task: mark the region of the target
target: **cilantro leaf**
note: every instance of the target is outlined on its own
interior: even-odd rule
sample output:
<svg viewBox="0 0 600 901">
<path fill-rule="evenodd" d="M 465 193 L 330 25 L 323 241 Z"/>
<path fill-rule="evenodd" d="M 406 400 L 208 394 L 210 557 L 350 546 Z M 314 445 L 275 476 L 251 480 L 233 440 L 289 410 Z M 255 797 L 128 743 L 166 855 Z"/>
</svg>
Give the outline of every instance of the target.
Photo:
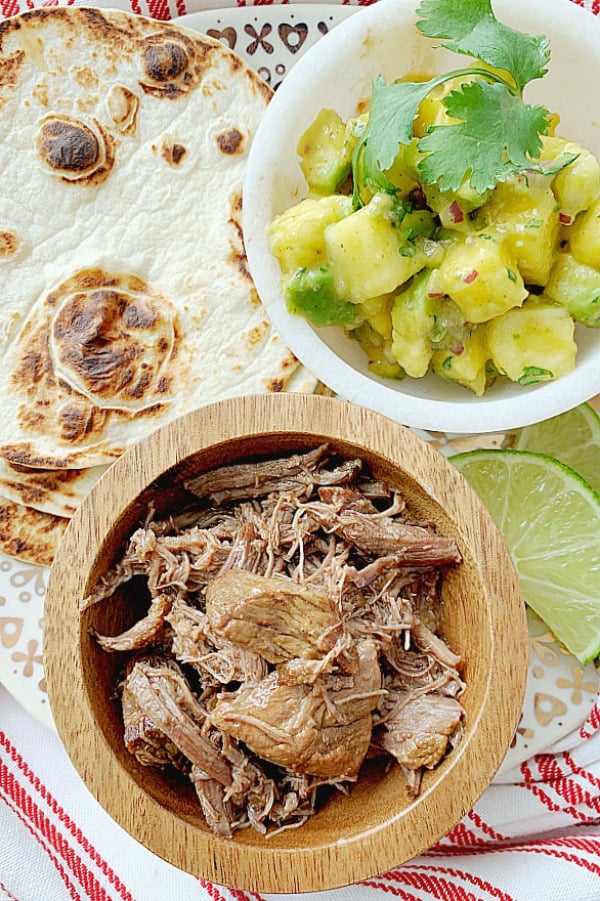
<svg viewBox="0 0 600 901">
<path fill-rule="evenodd" d="M 502 84 L 477 81 L 464 84 L 460 91 L 452 91 L 444 100 L 449 115 L 459 120 L 456 124 L 435 126 L 419 143 L 419 150 L 426 154 L 419 164 L 424 180 L 430 183 L 437 183 L 441 191 L 458 190 L 468 172 L 471 185 L 476 192 L 481 193 L 513 174 L 532 167 L 532 159 L 539 155 L 541 144 L 540 134 L 546 134 L 549 126 L 549 112 L 543 108 L 524 104 L 519 97 L 508 91 Z"/>
<path fill-rule="evenodd" d="M 359 207 L 363 189 L 396 192 L 385 172 L 391 168 L 402 146 L 413 141 L 413 125 L 421 103 L 435 87 L 455 78 L 466 78 L 460 90 L 453 90 L 443 101 L 454 123 L 435 126 L 418 143 L 418 150 L 426 155 L 418 164 L 425 183 L 439 185 L 441 190 L 457 190 L 466 179 L 477 192 L 482 193 L 510 175 L 529 169 L 543 170 L 539 162 L 533 162 L 541 149 L 541 136 L 548 133 L 550 114 L 544 107 L 526 105 L 522 98 L 524 86 L 532 79 L 543 77 L 550 56 L 546 37 L 533 37 L 512 29 L 497 21 L 490 0 L 423 0 L 417 12 L 424 18 L 416 25 L 425 36 L 444 39 L 446 48 L 481 61 L 482 65 L 458 69 L 422 82 L 398 82 L 388 85 L 381 76 L 374 82 L 369 118 L 353 154 L 354 204 Z M 571 160 L 564 157 L 559 166 L 568 165 Z"/>
<path fill-rule="evenodd" d="M 446 0 L 424 0 L 416 12 L 424 19 L 417 24 L 417 28 L 427 37 L 447 39 L 443 46 L 450 50 L 476 58 L 493 67 L 507 71 L 513 78 L 520 94 L 527 83 L 545 75 L 550 55 L 548 39 L 544 36 L 531 36 L 515 30 L 496 20 L 490 0 L 469 0 L 454 4 Z"/>
<path fill-rule="evenodd" d="M 383 172 L 391 167 L 398 153 L 401 144 L 409 144 L 412 138 L 413 122 L 417 114 L 420 103 L 428 95 L 432 88 L 431 82 L 416 83 L 402 82 L 387 84 L 380 75 L 373 84 L 370 115 L 355 154 L 364 151 L 363 166 L 367 178 L 374 184 L 385 188 L 383 176 Z"/>
</svg>

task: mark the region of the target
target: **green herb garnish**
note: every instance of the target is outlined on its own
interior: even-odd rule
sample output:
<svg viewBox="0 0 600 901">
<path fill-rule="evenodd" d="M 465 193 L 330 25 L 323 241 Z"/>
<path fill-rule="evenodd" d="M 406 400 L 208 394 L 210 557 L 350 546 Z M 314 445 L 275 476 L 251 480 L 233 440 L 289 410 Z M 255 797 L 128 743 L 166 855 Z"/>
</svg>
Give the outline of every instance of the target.
<svg viewBox="0 0 600 901">
<path fill-rule="evenodd" d="M 552 371 L 536 366 L 529 366 L 524 368 L 523 372 L 518 381 L 519 384 L 523 386 L 531 385 L 550 380 L 554 377 Z"/>
<path fill-rule="evenodd" d="M 572 162 L 576 155 L 566 155 L 550 167 L 537 161 L 542 144 L 541 136 L 548 133 L 552 114 L 544 107 L 528 105 L 523 101 L 523 90 L 528 83 L 545 75 L 550 55 L 548 38 L 541 36 L 529 36 L 500 23 L 496 18 L 489 0 L 462 0 L 459 4 L 444 0 L 423 0 L 416 13 L 423 18 L 416 26 L 427 37 L 441 39 L 443 47 L 478 60 L 483 65 L 457 69 L 424 82 L 396 82 L 388 85 L 381 76 L 373 84 L 369 119 L 353 154 L 354 202 L 360 207 L 362 188 L 395 192 L 395 188 L 386 176 L 402 146 L 410 144 L 413 138 L 413 123 L 421 103 L 434 88 L 457 77 L 469 77 L 459 90 L 453 90 L 443 99 L 448 115 L 459 122 L 434 126 L 417 144 L 421 157 L 418 166 L 422 180 L 445 191 L 456 191 L 467 181 L 479 195 L 512 175 L 527 170 L 555 172 Z"/>
</svg>

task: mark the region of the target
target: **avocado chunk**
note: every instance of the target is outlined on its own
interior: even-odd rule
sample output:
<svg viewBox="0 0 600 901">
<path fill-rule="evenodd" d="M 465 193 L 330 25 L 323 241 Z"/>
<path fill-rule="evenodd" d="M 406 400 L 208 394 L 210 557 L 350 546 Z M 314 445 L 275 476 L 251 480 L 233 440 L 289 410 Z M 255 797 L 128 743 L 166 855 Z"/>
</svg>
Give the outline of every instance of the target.
<svg viewBox="0 0 600 901">
<path fill-rule="evenodd" d="M 361 317 L 356 305 L 340 298 L 336 290 L 333 275 L 328 267 L 323 266 L 316 268 L 298 268 L 285 284 L 284 289 L 288 311 L 293 314 L 302 316 L 317 327 L 330 326 L 339 326 L 347 328 L 354 328 L 361 322 Z"/>
</svg>

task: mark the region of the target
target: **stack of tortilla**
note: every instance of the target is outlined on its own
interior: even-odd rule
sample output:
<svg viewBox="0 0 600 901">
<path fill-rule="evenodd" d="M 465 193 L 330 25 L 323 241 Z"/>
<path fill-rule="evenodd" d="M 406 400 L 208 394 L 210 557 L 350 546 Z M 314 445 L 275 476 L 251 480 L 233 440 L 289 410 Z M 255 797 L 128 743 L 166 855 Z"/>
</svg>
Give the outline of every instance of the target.
<svg viewBox="0 0 600 901">
<path fill-rule="evenodd" d="M 247 271 L 241 228 L 241 192 L 246 156 L 271 92 L 256 74 L 220 42 L 176 26 L 120 12 L 78 7 L 34 10 L 0 24 L 0 386 L 0 550 L 34 563 L 50 564 L 68 520 L 102 473 L 126 448 L 157 427 L 200 405 L 234 395 L 281 390 L 314 390 L 315 384 L 270 326 Z"/>
</svg>

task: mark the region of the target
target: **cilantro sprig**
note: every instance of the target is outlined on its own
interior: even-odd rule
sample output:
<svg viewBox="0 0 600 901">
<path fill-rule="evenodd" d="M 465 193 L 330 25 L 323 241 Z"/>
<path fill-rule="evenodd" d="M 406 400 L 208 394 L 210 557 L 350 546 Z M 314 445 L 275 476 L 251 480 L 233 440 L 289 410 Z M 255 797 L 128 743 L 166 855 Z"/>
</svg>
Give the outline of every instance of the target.
<svg viewBox="0 0 600 901">
<path fill-rule="evenodd" d="M 459 3 L 450 3 L 446 0 L 423 0 L 416 13 L 422 18 L 416 25 L 425 36 L 442 40 L 445 48 L 473 58 L 481 64 L 457 69 L 423 82 L 396 82 L 388 85 L 381 76 L 373 82 L 369 119 L 359 138 L 353 157 L 355 203 L 360 206 L 362 189 L 395 191 L 386 175 L 403 145 L 409 145 L 413 138 L 413 124 L 422 101 L 438 86 L 456 78 L 466 77 L 460 89 L 451 91 L 442 99 L 448 115 L 457 122 L 433 126 L 418 142 L 420 176 L 425 183 L 437 185 L 443 191 L 456 191 L 466 180 L 479 195 L 512 175 L 528 169 L 549 172 L 549 168 L 536 162 L 542 145 L 541 136 L 548 133 L 552 114 L 544 107 L 528 105 L 523 101 L 523 91 L 528 83 L 545 75 L 550 55 L 547 37 L 525 35 L 497 21 L 490 0 L 463 0 Z M 571 155 L 555 163 L 552 171 L 557 171 L 575 158 Z"/>
</svg>

